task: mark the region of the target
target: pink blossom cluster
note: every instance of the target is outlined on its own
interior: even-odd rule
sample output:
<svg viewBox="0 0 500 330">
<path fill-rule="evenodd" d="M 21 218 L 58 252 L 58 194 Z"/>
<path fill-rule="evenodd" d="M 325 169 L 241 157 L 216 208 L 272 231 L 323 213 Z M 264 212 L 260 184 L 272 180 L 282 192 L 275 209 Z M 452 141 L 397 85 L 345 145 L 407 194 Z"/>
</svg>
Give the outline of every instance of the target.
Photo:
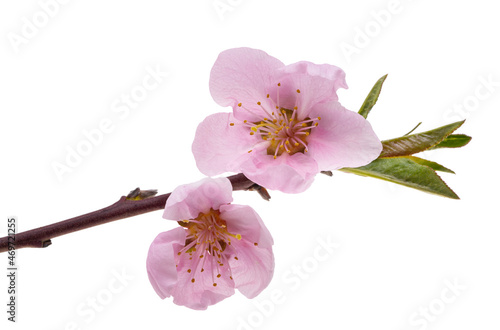
<svg viewBox="0 0 500 330">
<path fill-rule="evenodd" d="M 336 66 L 325 64 L 320 65 L 303 61 L 288 65 L 260 50 L 245 48 L 225 50 L 217 59 L 210 74 L 210 90 L 214 99 L 220 106 L 232 106 L 232 112 L 209 115 L 198 127 L 192 147 L 197 166 L 204 175 L 213 176 L 228 172 L 243 173 L 247 178 L 263 187 L 288 193 L 299 193 L 306 190 L 319 172 L 366 165 L 378 157 L 382 149 L 382 145 L 367 120 L 357 113 L 346 109 L 338 102 L 337 89 L 347 87 L 344 72 Z M 147 269 L 151 285 L 162 299 L 172 296 L 174 303 L 194 309 L 204 309 L 232 295 L 236 289 L 249 298 L 256 297 L 270 282 L 274 271 L 273 239 L 258 214 L 248 206 L 232 204 L 232 186 L 227 178 L 207 178 L 198 182 L 176 188 L 167 201 L 163 218 L 179 222 L 180 227 L 158 235 L 151 245 L 147 259 Z"/>
</svg>

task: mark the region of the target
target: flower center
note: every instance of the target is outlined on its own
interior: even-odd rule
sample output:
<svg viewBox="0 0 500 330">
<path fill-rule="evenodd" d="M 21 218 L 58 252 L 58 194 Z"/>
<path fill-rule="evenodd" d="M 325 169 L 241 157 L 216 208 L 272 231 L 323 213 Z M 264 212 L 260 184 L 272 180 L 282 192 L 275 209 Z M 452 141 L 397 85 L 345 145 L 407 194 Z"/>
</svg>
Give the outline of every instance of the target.
<svg viewBox="0 0 500 330">
<path fill-rule="evenodd" d="M 250 131 L 249 135 L 259 135 L 263 140 L 268 141 L 267 154 L 272 155 L 275 159 L 285 152 L 292 155 L 298 152 L 308 153 L 307 138 L 310 134 L 312 129 L 318 126 L 321 117 L 313 118 L 308 117 L 302 118 L 298 118 L 298 108 L 296 105 L 292 110 L 279 106 L 279 90 L 282 84 L 278 83 L 276 102 L 270 100 L 274 109 L 266 109 L 261 102 L 257 102 L 265 115 L 260 121 L 252 122 L 244 121 L 243 125 L 249 127 Z M 261 117 L 254 112 L 249 110 L 242 105 L 242 103 L 238 103 L 238 107 L 242 108 L 252 113 L 254 115 Z M 296 103 L 301 92 L 297 89 L 297 94 Z M 267 94 L 265 98 L 269 99 L 271 95 Z M 229 125 L 234 126 L 234 122 Z"/>
<path fill-rule="evenodd" d="M 284 152 L 292 155 L 298 152 L 307 152 L 307 138 L 311 132 L 311 128 L 316 127 L 318 123 L 308 117 L 300 121 L 296 117 L 296 107 L 294 110 L 279 108 L 280 113 L 276 116 L 273 111 L 271 114 L 274 118 L 267 118 L 251 127 L 251 130 L 261 136 L 264 141 L 269 141 L 269 145 L 267 149 L 267 154 L 272 155 L 275 159 Z"/>
<path fill-rule="evenodd" d="M 235 235 L 227 231 L 226 221 L 220 218 L 220 211 L 211 209 L 208 213 L 200 213 L 196 219 L 184 220 L 177 222 L 182 226 L 187 228 L 187 233 L 185 245 L 177 254 L 182 258 L 188 258 L 189 267 L 186 271 L 192 275 L 191 283 L 195 283 L 195 274 L 204 272 L 207 261 L 212 271 L 212 276 L 213 286 L 217 286 L 216 279 L 221 277 L 221 269 L 224 267 L 230 270 L 227 264 L 227 257 L 224 253 L 227 245 L 231 245 L 231 238 L 242 239 L 240 234 Z M 232 280 L 231 273 L 228 279 Z"/>
</svg>

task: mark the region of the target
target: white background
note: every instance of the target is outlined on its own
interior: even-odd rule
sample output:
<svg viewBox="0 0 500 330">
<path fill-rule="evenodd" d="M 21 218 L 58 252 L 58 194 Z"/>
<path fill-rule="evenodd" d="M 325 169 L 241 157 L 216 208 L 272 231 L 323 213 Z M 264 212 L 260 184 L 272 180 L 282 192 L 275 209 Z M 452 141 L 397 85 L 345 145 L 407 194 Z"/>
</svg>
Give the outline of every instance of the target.
<svg viewBox="0 0 500 330">
<path fill-rule="evenodd" d="M 401 136 L 422 120 L 421 132 L 467 118 L 459 132 L 474 136 L 467 148 L 426 152 L 423 156 L 446 165 L 458 173 L 441 175 L 462 200 L 451 200 L 379 181 L 338 172 L 331 178 L 320 175 L 308 191 L 298 196 L 272 192 L 272 202 L 264 202 L 255 192 L 235 192 L 235 203 L 251 205 L 259 212 L 275 238 L 276 275 L 266 291 L 252 301 L 238 293 L 204 312 L 190 310 L 157 297 L 148 280 L 144 264 L 149 246 L 156 235 L 176 225 L 161 218 L 161 211 L 111 223 L 55 239 L 49 248 L 18 250 L 18 324 L 6 321 L 7 278 L 0 276 L 1 329 L 104 329 L 113 328 L 172 329 L 178 328 L 233 329 L 315 328 L 330 329 L 499 329 L 500 298 L 498 191 L 496 130 L 499 121 L 500 87 L 498 32 L 500 28 L 497 9 L 487 0 L 463 1 L 305 1 L 223 0 L 218 3 L 233 5 L 220 16 L 212 1 L 67 1 L 45 21 L 41 1 L 3 2 L 0 6 L 1 211 L 0 234 L 5 236 L 8 215 L 17 215 L 20 230 L 28 230 L 105 207 L 137 186 L 169 192 L 178 185 L 201 179 L 190 150 L 196 127 L 210 113 L 225 111 L 212 101 L 208 87 L 209 71 L 219 52 L 229 48 L 245 46 L 261 49 L 289 64 L 301 60 L 339 65 L 346 71 L 349 89 L 339 91 L 341 103 L 356 112 L 376 79 L 389 72 L 380 99 L 368 118 L 381 139 Z M 83 132 L 95 129 L 107 117 L 115 128 L 59 181 L 51 164 L 64 163 L 69 150 L 85 140 Z M 114 102 L 141 85 L 149 66 L 170 74 L 127 115 L 111 111 Z M 313 258 L 320 239 L 341 244 L 321 262 Z M 113 282 L 117 271 L 133 278 L 120 285 Z M 26 21 L 35 21 L 41 26 L 27 35 Z M 459 293 L 447 290 L 447 281 L 459 283 Z M 87 304 L 89 299 L 101 300 L 98 312 Z M 349 56 L 341 49 L 348 44 L 357 51 Z M 279 303 L 270 306 L 270 297 L 282 293 Z M 0 255 L 0 266 L 7 268 L 7 255 Z M 489 92 L 480 79 L 494 81 Z M 109 295 L 110 282 L 121 290 Z M 13 38 L 26 38 L 15 47 Z M 379 13 L 392 9 L 390 17 Z M 369 35 L 363 39 L 359 31 L 367 31 Z M 465 111 L 452 110 L 465 104 Z M 264 313 L 255 304 L 265 305 Z"/>
</svg>

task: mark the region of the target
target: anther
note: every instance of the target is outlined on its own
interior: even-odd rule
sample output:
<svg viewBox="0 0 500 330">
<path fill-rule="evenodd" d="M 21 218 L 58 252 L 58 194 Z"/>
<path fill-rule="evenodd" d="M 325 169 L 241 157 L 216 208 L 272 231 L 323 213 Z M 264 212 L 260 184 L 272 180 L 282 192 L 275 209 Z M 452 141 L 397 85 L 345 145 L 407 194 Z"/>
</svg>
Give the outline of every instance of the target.
<svg viewBox="0 0 500 330">
<path fill-rule="evenodd" d="M 238 103 L 238 107 L 241 107 L 242 105 L 242 103 Z"/>
<path fill-rule="evenodd" d="M 298 89 L 295 91 L 298 93 L 300 93 L 300 90 Z"/>
<path fill-rule="evenodd" d="M 230 123 L 230 126 L 234 126 L 234 123 Z"/>
</svg>

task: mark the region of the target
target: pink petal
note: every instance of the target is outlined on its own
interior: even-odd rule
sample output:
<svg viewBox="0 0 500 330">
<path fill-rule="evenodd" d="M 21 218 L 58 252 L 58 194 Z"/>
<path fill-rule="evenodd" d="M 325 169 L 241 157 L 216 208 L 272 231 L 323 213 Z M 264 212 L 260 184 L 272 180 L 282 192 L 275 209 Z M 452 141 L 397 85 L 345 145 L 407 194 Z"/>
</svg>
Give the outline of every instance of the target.
<svg viewBox="0 0 500 330">
<path fill-rule="evenodd" d="M 149 249 L 146 264 L 149 279 L 157 294 L 163 299 L 171 296 L 171 293 L 178 280 L 175 259 L 176 250 L 180 249 L 185 243 L 186 234 L 184 229 L 180 227 L 166 232 L 164 232 L 159 234 L 152 243 Z"/>
<path fill-rule="evenodd" d="M 173 191 L 167 201 L 163 217 L 167 219 L 179 221 L 185 219 L 194 219 L 202 212 L 207 213 L 211 208 L 215 210 L 224 204 L 232 203 L 232 186 L 230 182 L 226 177 L 221 178 L 206 178 L 197 182 L 179 186 Z"/>
<path fill-rule="evenodd" d="M 195 138 L 191 148 L 194 155 L 198 169 L 205 175 L 217 175 L 226 172 L 238 172 L 241 163 L 245 162 L 250 157 L 247 151 L 251 150 L 253 145 L 259 142 L 260 138 L 249 134 L 250 130 L 235 120 L 232 114 L 228 113 L 217 113 L 207 117 L 197 128 Z M 230 123 L 237 123 L 231 127 Z"/>
<path fill-rule="evenodd" d="M 236 254 L 237 260 L 233 257 L 229 261 L 235 286 L 240 292 L 248 298 L 253 298 L 268 286 L 272 278 L 274 271 L 274 256 L 271 247 L 266 248 L 260 247 L 243 239 L 241 240 L 232 241 L 230 249 Z"/>
<path fill-rule="evenodd" d="M 152 243 L 149 250 L 146 264 L 150 282 L 157 293 L 162 299 L 172 296 L 176 304 L 199 310 L 205 309 L 210 305 L 212 305 L 234 294 L 234 281 L 230 279 L 231 273 L 229 270 L 229 264 L 224 267 L 215 267 L 214 263 L 206 262 L 203 266 L 205 272 L 201 272 L 201 261 L 196 268 L 196 263 L 189 260 L 189 255 L 184 255 L 178 256 L 178 253 L 184 246 L 186 238 L 186 230 L 181 227 L 159 234 Z M 213 287 L 215 277 L 218 286 Z M 194 276 L 196 280 L 193 284 L 191 281 Z M 216 276 L 220 271 L 221 277 Z M 193 269 L 189 273 L 187 269 Z"/>
<path fill-rule="evenodd" d="M 221 214 L 221 218 L 227 222 L 227 228 L 230 233 L 239 234 L 246 240 L 252 243 L 257 243 L 259 246 L 267 248 L 273 246 L 273 240 L 271 235 L 258 214 L 249 206 L 243 205 L 232 204 L 228 205 L 221 205 L 220 210 Z"/>
<path fill-rule="evenodd" d="M 222 106 L 231 106 L 235 107 L 235 116 L 241 120 L 245 119 L 255 121 L 256 117 L 251 115 L 240 108 L 236 110 L 237 104 L 241 102 L 246 108 L 257 113 L 262 114 L 261 109 L 257 104 L 258 101 L 265 102 L 269 87 L 275 84 L 273 77 L 273 72 L 278 69 L 284 66 L 282 62 L 275 58 L 260 50 L 248 48 L 236 48 L 221 52 L 216 61 L 212 69 L 210 76 L 210 91 L 215 101 Z"/>
<path fill-rule="evenodd" d="M 178 265 L 177 269 L 178 275 L 178 281 L 172 289 L 171 294 L 174 298 L 173 302 L 176 304 L 199 310 L 205 309 L 209 306 L 217 303 L 234 294 L 234 281 L 230 278 L 231 272 L 229 269 L 230 265 L 217 266 L 212 256 L 205 255 L 201 260 L 198 256 L 189 261 L 189 254 L 178 256 Z M 196 282 L 191 282 L 194 276 Z M 206 259 L 204 265 L 202 260 Z M 203 266 L 204 271 L 200 272 Z M 217 277 L 218 273 L 222 276 Z M 216 286 L 212 285 L 216 282 Z"/>
<path fill-rule="evenodd" d="M 315 175 L 319 172 L 317 163 L 314 159 L 302 153 L 297 153 L 293 155 L 283 154 L 274 159 L 273 156 L 261 153 L 253 153 L 251 161 L 242 165 L 242 172 L 252 181 L 268 189 L 277 190 L 288 193 L 299 193 L 304 191 L 312 184 Z"/>
<path fill-rule="evenodd" d="M 225 253 L 232 254 L 229 263 L 236 288 L 248 298 L 253 298 L 268 286 L 272 278 L 274 271 L 274 258 L 272 250 L 273 240 L 271 235 L 258 214 L 249 206 L 228 204 L 220 207 L 221 217 L 226 221 L 228 232 L 241 235 L 241 240 L 233 239 L 226 249 Z"/>
<path fill-rule="evenodd" d="M 280 82 L 280 102 L 279 106 L 289 109 L 293 109 L 296 105 L 298 109 L 298 116 L 302 119 L 308 116 L 310 111 L 314 105 L 319 103 L 339 100 L 336 92 L 340 87 L 347 88 L 344 71 L 336 66 L 325 64 L 320 65 L 304 61 L 302 61 L 287 66 L 279 70 L 276 75 L 276 80 Z"/>
<path fill-rule="evenodd" d="M 345 167 L 357 167 L 365 165 L 377 158 L 380 154 L 382 149 L 382 145 L 368 121 L 357 113 L 346 109 L 336 101 L 316 105 L 310 114 L 311 119 L 320 115 L 321 119 L 317 127 L 312 130 L 308 140 L 309 153 L 317 162 L 320 170 L 333 170 Z"/>
</svg>

